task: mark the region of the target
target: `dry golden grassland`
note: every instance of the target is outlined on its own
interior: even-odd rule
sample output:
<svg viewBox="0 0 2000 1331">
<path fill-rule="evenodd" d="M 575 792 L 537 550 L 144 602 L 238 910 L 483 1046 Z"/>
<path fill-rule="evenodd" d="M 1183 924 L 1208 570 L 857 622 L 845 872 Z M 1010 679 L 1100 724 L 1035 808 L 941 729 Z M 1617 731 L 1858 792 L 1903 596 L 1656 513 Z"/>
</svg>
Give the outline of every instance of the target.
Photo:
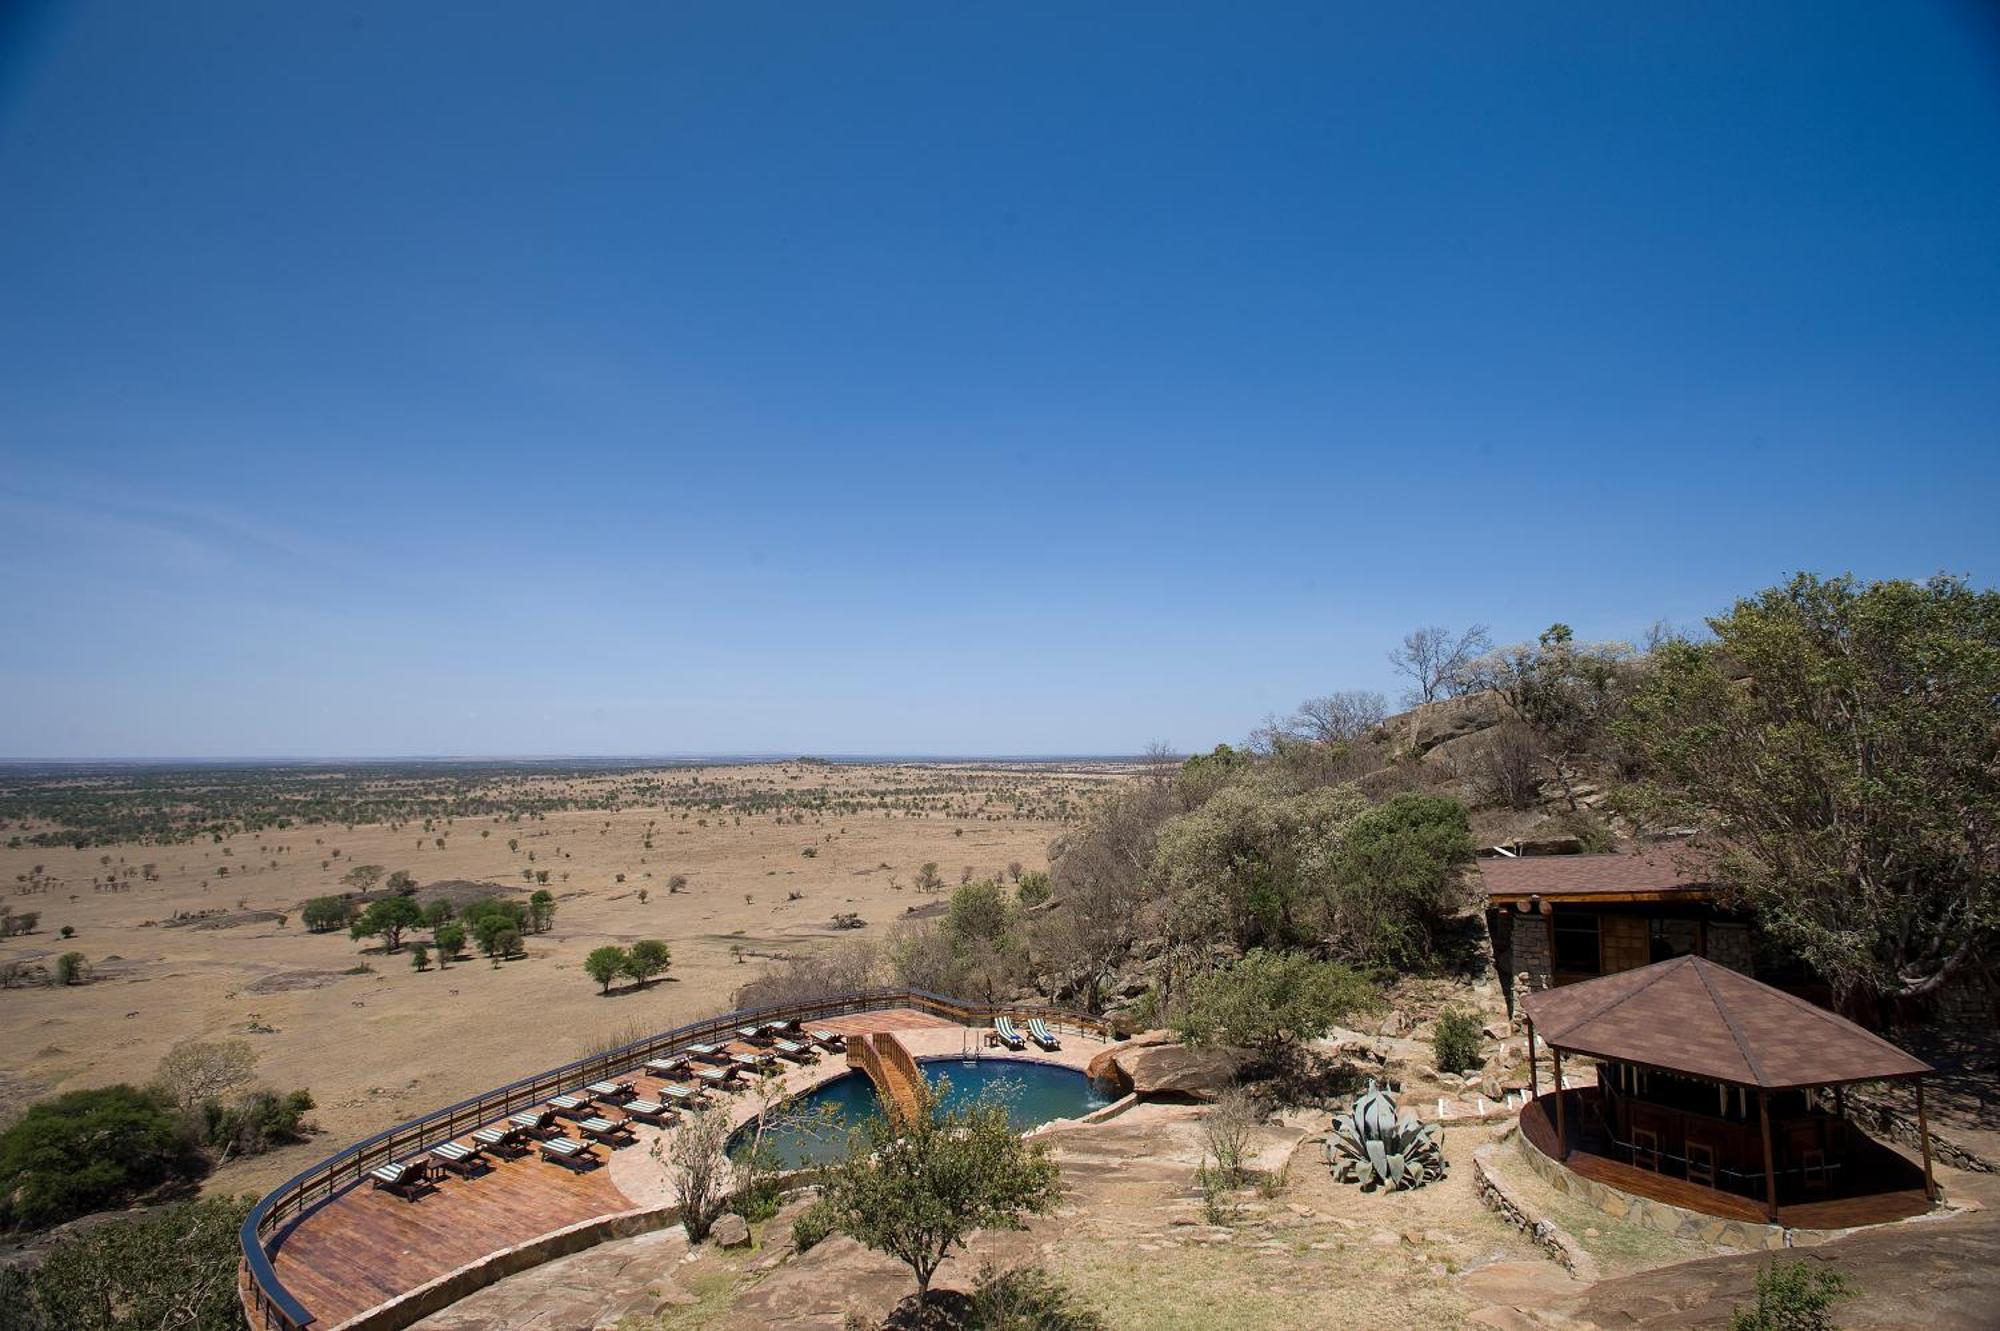
<svg viewBox="0 0 2000 1331">
<path fill-rule="evenodd" d="M 0 989 L 0 1113 L 53 1091 L 150 1076 L 161 1054 L 180 1038 L 249 1038 L 260 1053 L 259 1077 L 277 1088 L 309 1087 L 326 1133 L 313 1142 L 224 1169 L 214 1186 L 246 1191 L 276 1182 L 336 1144 L 568 1058 L 613 1032 L 656 1030 L 727 1007 L 732 991 L 774 957 L 838 937 L 879 937 L 909 910 L 932 902 L 913 888 L 921 864 L 935 860 L 945 881 L 1046 865 L 1049 841 L 1123 770 L 1113 765 L 791 763 L 496 779 L 479 790 L 495 811 L 386 823 L 297 825 L 178 842 L 0 848 L 0 889 L 12 910 L 41 912 L 38 932 L 0 941 L 0 962 L 52 963 L 62 951 L 82 951 L 94 976 L 85 986 Z M 526 939 L 526 956 L 495 967 L 482 957 L 417 974 L 408 955 L 301 927 L 298 910 L 307 898 L 340 892 L 342 876 L 357 863 L 409 870 L 420 885 L 461 880 L 552 891 L 558 902 L 552 930 Z M 580 966 L 591 948 L 647 937 L 665 939 L 674 951 L 667 980 L 603 998 Z M 832 927 L 835 913 L 856 912 L 867 927 L 850 935 Z M 550 808 L 551 804 L 606 802 L 617 807 Z"/>
</svg>

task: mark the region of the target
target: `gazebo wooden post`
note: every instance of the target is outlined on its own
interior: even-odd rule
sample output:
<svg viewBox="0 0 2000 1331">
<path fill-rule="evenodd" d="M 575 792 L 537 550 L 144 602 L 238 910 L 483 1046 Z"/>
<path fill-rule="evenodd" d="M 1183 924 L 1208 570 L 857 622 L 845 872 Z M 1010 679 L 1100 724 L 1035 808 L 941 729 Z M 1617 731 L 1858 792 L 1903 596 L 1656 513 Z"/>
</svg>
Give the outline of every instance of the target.
<svg viewBox="0 0 2000 1331">
<path fill-rule="evenodd" d="M 1922 1153 L 1926 1198 L 1933 1203 L 1937 1200 L 1936 1187 L 1934 1179 L 1931 1145 L 1928 1131 L 1923 1077 L 1919 1076 L 1914 1079 L 1916 1084 L 1916 1099 L 1917 1121 Z"/>
<path fill-rule="evenodd" d="M 1535 1051 L 1535 1042 L 1534 1025 L 1531 1018 L 1527 1023 L 1527 1040 L 1530 1080 L 1530 1101 L 1538 1100 L 1538 1077 L 1537 1072 L 1538 1062 Z"/>
<path fill-rule="evenodd" d="M 1561 1050 L 1552 1045 L 1551 1050 L 1552 1054 L 1554 1083 L 1554 1094 L 1556 1106 L 1556 1125 L 1559 1147 L 1559 1160 L 1566 1162 L 1569 1150 L 1565 1119 L 1565 1094 L 1561 1069 L 1562 1065 Z"/>
<path fill-rule="evenodd" d="M 1760 1087 L 1758 1094 L 1766 1183 L 1767 1216 L 1776 1221 L 1778 1213 L 1777 1190 L 1772 1139 L 1771 1119 L 1768 1092 Z"/>
</svg>

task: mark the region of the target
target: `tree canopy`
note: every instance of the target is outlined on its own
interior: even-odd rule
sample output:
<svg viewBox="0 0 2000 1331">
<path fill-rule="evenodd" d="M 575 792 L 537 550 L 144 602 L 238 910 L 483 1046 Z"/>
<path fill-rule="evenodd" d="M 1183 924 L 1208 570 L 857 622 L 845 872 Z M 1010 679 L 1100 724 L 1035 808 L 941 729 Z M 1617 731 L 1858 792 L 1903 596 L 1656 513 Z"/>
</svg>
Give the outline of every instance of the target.
<svg viewBox="0 0 2000 1331">
<path fill-rule="evenodd" d="M 1254 949 L 1233 964 L 1195 978 L 1174 1025 L 1190 1044 L 1219 1043 L 1253 1048 L 1272 1056 L 1291 1043 L 1316 1039 L 1355 1013 L 1369 1009 L 1379 1001 L 1373 986 L 1359 973 L 1340 963 L 1317 960 L 1301 952 Z"/>
<path fill-rule="evenodd" d="M 1657 821 L 1695 820 L 1710 830 L 1722 850 L 1721 877 L 1741 890 L 1769 935 L 1821 971 L 1840 996 L 1917 997 L 1931 992 L 2000 943 L 2000 597 L 1954 578 L 1868 583 L 1802 575 L 1739 603 L 1711 622 L 1713 641 L 1665 643 L 1618 729 L 1649 770 L 1632 803 Z"/>
<path fill-rule="evenodd" d="M 942 1101 L 948 1085 L 921 1085 L 915 1112 L 898 1125 L 879 1114 L 850 1136 L 846 1158 L 830 1167 L 823 1195 L 839 1229 L 865 1245 L 891 1255 L 911 1267 L 922 1302 L 938 1266 L 977 1229 L 1022 1227 L 1023 1216 L 1051 1211 L 1060 1197 L 1059 1172 L 1047 1144 L 1021 1138 L 1002 1102 L 987 1098 L 961 1109 L 947 1109 Z"/>
</svg>

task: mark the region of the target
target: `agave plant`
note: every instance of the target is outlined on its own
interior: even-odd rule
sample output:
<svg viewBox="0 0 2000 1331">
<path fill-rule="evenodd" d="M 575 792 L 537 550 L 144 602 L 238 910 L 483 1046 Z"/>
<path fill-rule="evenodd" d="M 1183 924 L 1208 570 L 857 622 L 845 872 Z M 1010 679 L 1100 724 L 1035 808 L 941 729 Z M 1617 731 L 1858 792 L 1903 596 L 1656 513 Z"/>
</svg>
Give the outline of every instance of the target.
<svg viewBox="0 0 2000 1331">
<path fill-rule="evenodd" d="M 1422 1124 L 1413 1115 L 1399 1114 L 1394 1096 L 1371 1079 L 1367 1090 L 1344 1112 L 1335 1114 L 1324 1153 L 1337 1181 L 1359 1183 L 1364 1191 L 1414 1189 L 1445 1176 L 1447 1165 L 1437 1124 Z"/>
</svg>

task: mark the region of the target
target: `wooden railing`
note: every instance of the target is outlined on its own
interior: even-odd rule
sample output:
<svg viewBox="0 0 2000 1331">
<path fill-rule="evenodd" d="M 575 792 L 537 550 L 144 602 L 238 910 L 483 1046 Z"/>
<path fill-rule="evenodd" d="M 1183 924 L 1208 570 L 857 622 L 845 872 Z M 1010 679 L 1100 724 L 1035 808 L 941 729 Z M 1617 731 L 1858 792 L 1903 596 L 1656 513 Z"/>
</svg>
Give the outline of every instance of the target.
<svg viewBox="0 0 2000 1331">
<path fill-rule="evenodd" d="M 908 1008 L 965 1025 L 987 1025 L 995 1016 L 1038 1017 L 1057 1027 L 1100 1036 L 1109 1034 L 1108 1024 L 1098 1017 L 1066 1010 L 982 1004 L 911 989 L 877 989 L 816 1002 L 741 1010 L 697 1021 L 525 1078 L 375 1134 L 313 1165 L 258 1201 L 239 1232 L 243 1258 L 243 1303 L 253 1327 L 297 1331 L 314 1323 L 314 1315 L 285 1288 L 271 1263 L 269 1245 L 284 1227 L 364 1178 L 380 1165 L 418 1153 L 547 1100 L 551 1096 L 638 1069 L 648 1060 L 668 1056 L 692 1044 L 727 1041 L 739 1026 L 792 1019 L 803 1024 L 863 1012 Z"/>
</svg>

